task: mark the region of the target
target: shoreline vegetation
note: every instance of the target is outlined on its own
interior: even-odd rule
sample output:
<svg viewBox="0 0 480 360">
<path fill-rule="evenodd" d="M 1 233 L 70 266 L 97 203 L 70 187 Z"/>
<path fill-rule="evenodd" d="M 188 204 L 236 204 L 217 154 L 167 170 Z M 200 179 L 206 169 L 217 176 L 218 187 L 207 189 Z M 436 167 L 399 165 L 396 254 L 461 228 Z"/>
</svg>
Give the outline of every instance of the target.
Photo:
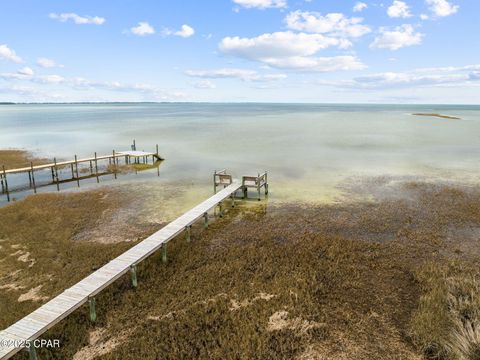
<svg viewBox="0 0 480 360">
<path fill-rule="evenodd" d="M 453 116 L 444 115 L 436 113 L 415 113 L 411 115 L 417 116 L 434 117 L 445 119 L 461 120 L 461 118 Z"/>
<path fill-rule="evenodd" d="M 39 349 L 38 358 L 111 359 L 245 358 L 340 359 L 478 359 L 480 352 L 480 247 L 480 187 L 374 179 L 365 179 L 362 185 L 344 190 L 356 195 L 366 195 L 369 199 L 325 205 L 286 204 L 268 208 L 264 202 L 254 207 L 239 202 L 237 208 L 216 221 L 205 231 L 200 224 L 194 225 L 190 244 L 181 236 L 169 243 L 169 263 L 164 265 L 158 253 L 138 266 L 138 289 L 133 290 L 126 276 L 100 294 L 97 299 L 98 320 L 95 325 L 88 321 L 88 307 L 81 308 L 55 326 L 41 338 L 62 339 L 60 349 Z M 57 193 L 33 195 L 0 208 L 0 329 L 5 328 L 164 225 L 143 223 L 132 217 L 133 196 L 127 191 L 102 188 L 78 193 Z"/>
<path fill-rule="evenodd" d="M 29 167 L 33 162 L 33 165 L 40 165 L 44 164 L 48 162 L 46 159 L 38 158 L 29 152 L 25 150 L 19 149 L 0 149 L 0 172 L 3 165 L 6 170 L 16 168 Z"/>
</svg>

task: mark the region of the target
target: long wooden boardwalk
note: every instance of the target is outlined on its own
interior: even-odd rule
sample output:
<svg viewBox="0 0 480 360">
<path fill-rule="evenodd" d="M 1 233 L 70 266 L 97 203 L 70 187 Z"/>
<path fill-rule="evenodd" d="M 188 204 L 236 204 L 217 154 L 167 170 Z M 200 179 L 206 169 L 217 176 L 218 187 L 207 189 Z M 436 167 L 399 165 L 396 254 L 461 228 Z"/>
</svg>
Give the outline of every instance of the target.
<svg viewBox="0 0 480 360">
<path fill-rule="evenodd" d="M 36 193 L 38 187 L 35 178 L 35 172 L 50 169 L 52 180 L 48 185 L 57 184 L 57 190 L 60 190 L 59 184 L 66 181 L 59 178 L 59 170 L 66 167 L 71 167 L 71 177 L 68 181 L 77 181 L 77 185 L 80 186 L 80 179 L 85 178 L 79 170 L 79 164 L 89 163 L 90 174 L 85 177 L 96 176 L 99 183 L 99 176 L 103 174 L 99 170 L 98 163 L 103 160 L 108 160 L 110 165 L 119 165 L 119 159 L 124 159 L 125 164 L 138 163 L 148 164 L 148 159 L 152 157 L 152 163 L 163 160 L 158 153 L 158 145 L 156 145 L 156 152 L 149 152 L 133 150 L 123 151 L 117 151 L 113 150 L 111 154 L 98 156 L 96 152 L 93 157 L 83 158 L 77 158 L 76 154 L 74 160 L 61 161 L 57 162 L 55 157 L 54 162 L 38 165 L 31 165 L 26 167 L 11 169 L 6 169 L 4 165 L 0 167 L 0 182 L 1 194 L 6 194 L 8 202 L 10 199 L 10 194 L 13 189 L 9 189 L 9 183 L 6 175 L 20 174 L 24 173 L 28 174 L 29 186 Z M 115 166 L 112 171 L 116 177 Z"/>
<path fill-rule="evenodd" d="M 219 205 L 222 212 L 221 203 L 230 197 L 234 206 L 235 193 L 242 188 L 242 183 L 234 180 L 232 183 L 211 197 L 184 214 L 157 232 L 150 236 L 59 295 L 48 302 L 30 314 L 4 330 L 0 332 L 0 359 L 7 359 L 22 349 L 26 343 L 30 343 L 67 316 L 87 302 L 90 304 L 90 317 L 94 321 L 96 317 L 95 306 L 95 296 L 104 289 L 126 273 L 131 272 L 133 286 L 137 285 L 136 265 L 160 249 L 163 251 L 162 261 L 166 261 L 166 247 L 168 242 L 185 230 L 188 240 L 190 236 L 190 227 L 194 222 L 203 217 L 207 227 L 208 223 L 208 211 Z M 35 348 L 30 346 L 30 355 L 35 359 Z"/>
<path fill-rule="evenodd" d="M 69 165 L 74 165 L 87 162 L 92 162 L 109 159 L 113 160 L 119 158 L 143 158 L 152 157 L 161 160 L 158 153 L 154 152 L 132 151 L 113 151 L 113 153 L 108 155 L 97 156 L 86 158 L 82 158 L 74 160 L 63 161 L 39 165 L 35 165 L 21 168 L 10 169 L 6 169 L 3 173 L 7 174 L 12 174 L 26 172 L 31 172 L 32 170 L 53 169 Z"/>
</svg>

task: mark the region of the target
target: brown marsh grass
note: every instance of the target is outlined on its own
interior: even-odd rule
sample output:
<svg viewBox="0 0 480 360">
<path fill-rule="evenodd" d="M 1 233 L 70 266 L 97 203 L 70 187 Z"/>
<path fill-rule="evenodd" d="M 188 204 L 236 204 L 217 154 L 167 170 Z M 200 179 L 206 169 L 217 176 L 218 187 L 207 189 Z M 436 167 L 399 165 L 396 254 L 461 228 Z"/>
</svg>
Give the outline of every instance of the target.
<svg viewBox="0 0 480 360">
<path fill-rule="evenodd" d="M 6 169 L 19 168 L 30 166 L 33 161 L 33 165 L 40 165 L 48 162 L 44 159 L 40 159 L 36 158 L 30 153 L 28 151 L 15 149 L 9 149 L 7 150 L 0 150 L 0 171 L 2 166 L 5 166 Z"/>
<path fill-rule="evenodd" d="M 187 243 L 182 235 L 168 244 L 169 262 L 163 265 L 158 254 L 142 263 L 138 270 L 139 287 L 133 290 L 128 277 L 123 278 L 97 297 L 97 324 L 88 323 L 88 308 L 80 309 L 49 331 L 44 337 L 61 339 L 62 348 L 54 350 L 40 349 L 40 358 L 66 358 L 135 359 L 230 359 L 478 359 L 478 259 L 476 229 L 480 229 L 480 190 L 476 188 L 418 183 L 398 184 L 399 196 L 376 198 L 370 201 L 315 206 L 285 205 L 266 210 L 265 203 L 256 208 L 242 204 L 204 230 L 200 224 L 194 226 L 192 242 Z M 40 295 L 52 294 L 67 283 L 72 283 L 122 250 L 122 244 L 104 247 L 100 244 L 72 243 L 72 234 L 82 228 L 96 225 L 93 220 L 99 213 L 83 214 L 88 207 L 79 206 L 75 209 L 84 221 L 69 223 L 60 210 L 51 214 L 49 231 L 30 230 L 33 235 L 25 237 L 25 246 L 42 238 L 43 247 L 28 248 L 31 257 L 46 262 L 40 267 L 32 266 L 32 280 L 23 291 L 34 288 L 42 275 L 54 273 L 66 283 L 51 291 L 46 284 Z M 21 233 L 28 227 L 43 229 L 46 220 L 31 224 L 27 219 L 43 216 L 38 205 L 16 212 L 16 216 L 27 216 L 26 221 L 0 213 L 0 220 L 9 219 L 11 226 Z M 62 251 L 43 252 L 52 230 L 70 228 L 61 234 Z M 4 303 L 12 313 L 2 323 L 8 323 L 29 309 L 16 311 L 18 292 Z M 107 202 L 96 205 L 99 212 L 116 203 Z M 78 260 L 78 273 L 64 265 Z M 31 301 L 30 309 L 42 302 Z M 64 208 L 74 200 L 66 198 Z M 1 235 L 11 243 L 10 236 Z"/>
</svg>

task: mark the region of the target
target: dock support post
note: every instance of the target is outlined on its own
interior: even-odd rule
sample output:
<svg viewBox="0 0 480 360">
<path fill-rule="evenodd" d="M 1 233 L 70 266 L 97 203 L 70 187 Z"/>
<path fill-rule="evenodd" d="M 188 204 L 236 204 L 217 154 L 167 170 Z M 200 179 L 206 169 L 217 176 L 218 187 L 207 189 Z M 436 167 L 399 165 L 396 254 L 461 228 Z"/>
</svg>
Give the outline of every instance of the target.
<svg viewBox="0 0 480 360">
<path fill-rule="evenodd" d="M 94 297 L 90 297 L 92 298 L 89 298 L 90 318 L 90 320 L 93 322 L 95 322 L 97 318 L 96 309 L 96 301 Z"/>
<path fill-rule="evenodd" d="M 209 219 L 208 214 L 206 211 L 203 216 L 204 218 L 204 227 L 205 229 L 208 228 L 209 224 Z"/>
<path fill-rule="evenodd" d="M 28 348 L 29 356 L 29 360 L 37 360 L 36 347 L 35 349 L 34 342 L 32 341 L 28 341 Z"/>
<path fill-rule="evenodd" d="M 164 243 L 162 246 L 162 261 L 163 263 L 167 263 L 167 243 Z"/>
<path fill-rule="evenodd" d="M 265 196 L 268 196 L 268 174 L 266 170 L 265 173 Z"/>
<path fill-rule="evenodd" d="M 10 202 L 10 198 L 8 186 L 7 177 L 5 167 L 3 164 L 3 178 L 5 186 L 5 190 L 7 197 L 7 201 Z"/>
<path fill-rule="evenodd" d="M 217 191 L 216 176 L 216 169 L 213 176 L 214 189 L 214 193 L 215 195 Z"/>
<path fill-rule="evenodd" d="M 222 218 L 223 216 L 223 208 L 222 204 L 223 205 L 221 201 L 218 205 L 219 207 L 219 217 Z"/>
<path fill-rule="evenodd" d="M 245 185 L 243 188 L 243 195 L 244 199 L 247 199 L 248 197 L 248 189 Z"/>
<path fill-rule="evenodd" d="M 90 169 L 90 175 L 93 175 L 93 165 L 91 160 L 89 161 Z"/>
<path fill-rule="evenodd" d="M 77 155 L 75 155 L 75 169 L 77 181 L 77 187 L 80 187 L 80 183 L 79 176 L 78 166 Z"/>
<path fill-rule="evenodd" d="M 30 171 L 28 171 L 29 181 L 29 186 L 31 189 L 32 185 L 32 180 Z"/>
<path fill-rule="evenodd" d="M 94 154 L 95 161 L 94 159 L 95 163 L 95 171 L 97 183 L 99 183 L 98 165 L 97 155 L 96 151 Z"/>
<path fill-rule="evenodd" d="M 55 176 L 57 191 L 61 190 L 59 188 L 59 185 L 58 170 L 56 158 L 54 158 L 54 162 Z"/>
<path fill-rule="evenodd" d="M 187 242 L 190 242 L 191 240 L 191 225 L 187 225 L 185 228 L 185 237 Z"/>
<path fill-rule="evenodd" d="M 31 162 L 31 167 L 32 181 L 34 189 L 34 191 L 35 195 L 37 191 L 36 190 L 36 184 L 34 174 L 33 166 L 33 162 Z"/>
<path fill-rule="evenodd" d="M 52 182 L 55 182 L 55 178 L 54 167 L 52 166 L 51 168 Z"/>
<path fill-rule="evenodd" d="M 3 178 L 3 174 L 4 173 L 0 174 L 0 178 L 1 190 L 2 195 L 5 191 Z"/>
<path fill-rule="evenodd" d="M 159 147 L 157 143 L 156 145 L 156 151 L 157 159 L 159 156 Z"/>
<path fill-rule="evenodd" d="M 235 208 L 235 194 L 232 194 L 231 197 L 231 204 L 232 208 Z"/>
<path fill-rule="evenodd" d="M 115 156 L 115 150 L 113 150 L 113 166 L 114 164 L 113 170 L 114 174 L 114 178 L 117 179 L 116 167 Z"/>
<path fill-rule="evenodd" d="M 258 197 L 258 201 L 262 200 L 261 199 L 261 194 L 260 179 L 260 174 L 258 174 L 257 177 L 257 187 Z"/>
<path fill-rule="evenodd" d="M 132 286 L 135 288 L 137 288 L 138 284 L 137 280 L 136 265 L 132 265 L 130 269 L 131 274 Z"/>
<path fill-rule="evenodd" d="M 75 177 L 74 172 L 74 168 L 73 163 L 70 164 L 72 176 L 72 181 Z"/>
</svg>

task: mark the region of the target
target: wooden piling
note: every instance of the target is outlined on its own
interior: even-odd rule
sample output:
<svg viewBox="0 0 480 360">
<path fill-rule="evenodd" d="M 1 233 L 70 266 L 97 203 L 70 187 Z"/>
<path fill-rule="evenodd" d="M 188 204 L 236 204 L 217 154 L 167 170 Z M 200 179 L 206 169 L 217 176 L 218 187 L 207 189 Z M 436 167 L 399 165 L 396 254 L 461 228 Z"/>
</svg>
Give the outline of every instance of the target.
<svg viewBox="0 0 480 360">
<path fill-rule="evenodd" d="M 56 158 L 54 158 L 55 177 L 57 190 L 58 191 L 60 190 L 59 185 L 58 169 L 57 164 Z"/>
<path fill-rule="evenodd" d="M 6 171 L 4 164 L 3 167 L 3 178 L 5 185 L 5 190 L 7 197 L 7 201 L 10 202 L 10 198 L 8 186 Z"/>
<path fill-rule="evenodd" d="M 191 225 L 189 225 L 185 227 L 185 237 L 187 242 L 190 242 L 191 240 Z"/>
<path fill-rule="evenodd" d="M 267 198 L 269 190 L 268 187 L 268 174 L 266 170 L 265 173 L 265 195 Z"/>
<path fill-rule="evenodd" d="M 117 179 L 116 167 L 115 160 L 115 150 L 113 150 L 113 163 L 114 167 L 113 168 L 114 178 Z"/>
<path fill-rule="evenodd" d="M 208 214 L 206 211 L 203 216 L 204 218 L 204 228 L 208 228 L 209 224 L 209 219 Z"/>
<path fill-rule="evenodd" d="M 34 345 L 34 341 L 28 341 L 27 344 L 27 350 L 29 353 L 29 360 L 37 360 L 37 358 L 36 349 Z"/>
<path fill-rule="evenodd" d="M 78 167 L 78 162 L 77 155 L 75 155 L 75 169 L 77 182 L 77 186 L 80 187 L 80 183 Z"/>
<path fill-rule="evenodd" d="M 95 171 L 97 183 L 99 183 L 98 165 L 97 154 L 95 151 L 94 157 L 95 167 Z"/>
<path fill-rule="evenodd" d="M 95 322 L 97 318 L 96 309 L 96 301 L 94 297 L 90 297 L 89 300 L 90 318 L 91 321 L 94 322 Z"/>
<path fill-rule="evenodd" d="M 136 269 L 136 265 L 132 265 L 130 268 L 131 276 L 132 286 L 135 288 L 137 288 L 138 284 L 137 277 Z"/>
<path fill-rule="evenodd" d="M 31 162 L 31 169 L 32 181 L 35 195 L 37 193 L 36 186 L 35 178 L 34 175 L 33 162 Z"/>
<path fill-rule="evenodd" d="M 163 263 L 167 263 L 168 259 L 167 261 L 167 243 L 163 243 L 165 244 L 162 244 L 162 261 Z"/>
</svg>

